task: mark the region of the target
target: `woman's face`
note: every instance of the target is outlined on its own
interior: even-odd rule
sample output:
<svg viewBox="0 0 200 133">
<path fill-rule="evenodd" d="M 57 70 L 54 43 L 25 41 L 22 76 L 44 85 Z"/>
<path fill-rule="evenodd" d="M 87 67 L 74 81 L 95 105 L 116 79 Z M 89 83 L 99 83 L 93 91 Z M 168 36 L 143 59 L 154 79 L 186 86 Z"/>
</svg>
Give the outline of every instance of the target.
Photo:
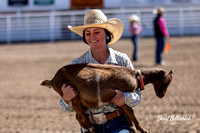
<svg viewBox="0 0 200 133">
<path fill-rule="evenodd" d="M 85 38 L 88 44 L 93 48 L 99 48 L 105 45 L 106 45 L 106 34 L 104 29 L 102 28 L 95 27 L 93 28 L 89 28 L 85 29 Z"/>
</svg>

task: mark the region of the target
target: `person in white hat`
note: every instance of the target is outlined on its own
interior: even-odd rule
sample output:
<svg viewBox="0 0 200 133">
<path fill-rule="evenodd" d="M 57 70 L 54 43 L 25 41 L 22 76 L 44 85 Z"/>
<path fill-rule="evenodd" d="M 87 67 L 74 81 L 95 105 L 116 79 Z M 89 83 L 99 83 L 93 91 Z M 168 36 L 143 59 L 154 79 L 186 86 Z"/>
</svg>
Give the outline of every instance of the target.
<svg viewBox="0 0 200 133">
<path fill-rule="evenodd" d="M 132 58 L 133 61 L 138 61 L 138 54 L 139 40 L 141 32 L 144 30 L 144 26 L 141 26 L 140 24 L 140 20 L 139 16 L 138 16 L 135 14 L 131 15 L 129 18 L 130 24 L 129 28 L 131 36 L 131 39 L 134 45 L 134 48 Z"/>
<path fill-rule="evenodd" d="M 169 41 L 169 35 L 165 19 L 164 19 L 163 15 L 165 11 L 166 10 L 162 7 L 160 7 L 156 10 L 153 10 L 153 13 L 156 14 L 157 14 L 155 18 L 153 23 L 154 29 L 154 34 L 156 42 L 156 52 L 155 57 L 156 57 L 155 61 L 157 65 L 165 65 L 165 61 L 163 59 L 163 54 L 166 42 L 167 41 Z"/>
<path fill-rule="evenodd" d="M 68 26 L 70 30 L 83 37 L 83 41 L 89 46 L 89 50 L 80 57 L 72 61 L 72 64 L 85 63 L 109 64 L 117 65 L 126 67 L 134 69 L 133 65 L 127 55 L 119 52 L 109 47 L 110 44 L 117 42 L 120 38 L 123 32 L 123 26 L 122 22 L 118 19 L 114 18 L 108 20 L 104 13 L 100 10 L 96 9 L 93 9 L 88 11 L 85 15 L 84 20 L 84 25 L 75 27 Z M 108 103 L 104 104 L 99 107 L 95 108 L 90 108 L 86 110 L 86 114 L 91 115 L 90 120 L 92 123 L 96 132 L 101 133 L 107 133 L 118 132 L 123 131 L 123 133 L 129 133 L 129 123 L 126 117 L 123 113 L 118 114 L 119 112 L 119 106 L 126 104 L 133 107 L 140 103 L 141 99 L 141 93 L 139 90 L 134 93 L 127 92 L 123 92 L 119 90 L 114 90 L 117 88 L 112 88 L 112 91 L 116 92 L 116 95 L 112 98 L 112 103 Z M 62 86 L 63 96 L 60 101 L 60 104 L 64 111 L 69 111 L 67 112 L 74 111 L 71 104 L 71 100 L 76 97 L 78 93 L 75 88 L 69 85 L 65 84 Z M 115 114 L 117 113 L 118 115 L 110 120 L 102 121 L 93 119 L 94 114 L 104 115 L 105 116 L 109 114 Z M 82 133 L 88 129 L 81 129 Z"/>
</svg>

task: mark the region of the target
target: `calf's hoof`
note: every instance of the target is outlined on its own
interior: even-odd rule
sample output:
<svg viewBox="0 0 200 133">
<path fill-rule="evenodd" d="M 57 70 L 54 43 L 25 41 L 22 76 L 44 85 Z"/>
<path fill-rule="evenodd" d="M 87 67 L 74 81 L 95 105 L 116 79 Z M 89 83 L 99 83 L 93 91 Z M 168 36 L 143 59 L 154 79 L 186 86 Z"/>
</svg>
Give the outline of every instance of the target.
<svg viewBox="0 0 200 133">
<path fill-rule="evenodd" d="M 90 130 L 83 128 L 82 127 L 82 132 L 85 133 L 96 133 L 94 129 L 95 128 L 91 128 Z"/>
<path fill-rule="evenodd" d="M 130 128 L 130 133 L 136 133 L 136 128 L 132 126 Z"/>
<path fill-rule="evenodd" d="M 83 131 L 83 133 L 97 133 L 94 131 Z"/>
<path fill-rule="evenodd" d="M 150 133 L 152 132 L 148 131 L 144 130 L 146 131 L 141 131 L 141 133 Z"/>
</svg>

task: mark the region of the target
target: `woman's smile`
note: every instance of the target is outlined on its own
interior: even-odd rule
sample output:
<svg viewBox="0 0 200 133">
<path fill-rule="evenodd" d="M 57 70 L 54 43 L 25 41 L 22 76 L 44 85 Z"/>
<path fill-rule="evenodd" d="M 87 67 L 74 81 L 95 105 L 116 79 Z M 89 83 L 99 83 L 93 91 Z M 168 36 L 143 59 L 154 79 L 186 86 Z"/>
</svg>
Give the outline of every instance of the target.
<svg viewBox="0 0 200 133">
<path fill-rule="evenodd" d="M 97 41 L 96 39 L 95 41 L 91 41 L 92 43 L 96 43 Z"/>
</svg>

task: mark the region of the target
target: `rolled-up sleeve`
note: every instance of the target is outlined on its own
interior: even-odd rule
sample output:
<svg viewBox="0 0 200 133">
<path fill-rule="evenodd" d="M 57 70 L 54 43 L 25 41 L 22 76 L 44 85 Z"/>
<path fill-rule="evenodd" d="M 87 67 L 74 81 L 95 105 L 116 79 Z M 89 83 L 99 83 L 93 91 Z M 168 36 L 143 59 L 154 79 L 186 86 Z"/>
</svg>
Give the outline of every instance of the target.
<svg viewBox="0 0 200 133">
<path fill-rule="evenodd" d="M 142 92 L 138 90 L 137 89 L 134 93 L 132 92 L 124 92 L 125 98 L 125 102 L 128 106 L 133 107 L 137 105 L 141 102 L 142 96 Z M 131 69 L 135 69 L 134 68 L 130 60 L 127 55 L 124 56 L 125 58 L 126 59 L 124 64 L 127 64 L 123 66 L 127 67 Z"/>
<path fill-rule="evenodd" d="M 66 103 L 63 99 L 62 97 L 59 103 L 63 111 L 72 112 L 74 111 L 72 105 L 71 101 L 68 103 Z"/>
<path fill-rule="evenodd" d="M 142 95 L 141 91 L 137 90 L 133 93 L 131 92 L 126 92 L 124 93 L 125 95 L 126 104 L 131 107 L 133 107 L 137 105 L 141 102 L 142 96 Z"/>
</svg>

